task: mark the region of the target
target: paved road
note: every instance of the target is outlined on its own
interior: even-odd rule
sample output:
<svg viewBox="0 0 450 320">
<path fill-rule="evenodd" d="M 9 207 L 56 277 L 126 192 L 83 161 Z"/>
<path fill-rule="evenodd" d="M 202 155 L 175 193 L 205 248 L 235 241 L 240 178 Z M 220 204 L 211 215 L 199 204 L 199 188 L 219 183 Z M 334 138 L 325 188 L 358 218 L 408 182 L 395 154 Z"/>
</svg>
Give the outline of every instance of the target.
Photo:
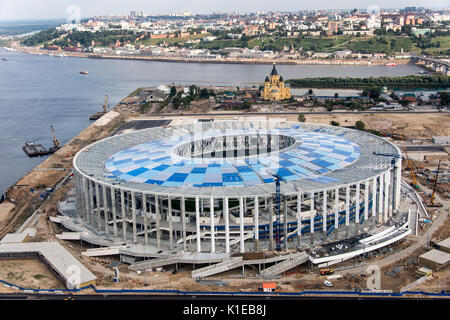
<svg viewBox="0 0 450 320">
<path fill-rule="evenodd" d="M 208 117 L 215 116 L 257 116 L 276 115 L 280 116 L 287 115 L 297 115 L 302 114 L 313 115 L 317 114 L 318 115 L 325 114 L 329 115 L 350 114 L 418 114 L 441 113 L 450 113 L 450 110 L 443 111 L 354 111 L 332 112 L 267 112 L 263 113 L 259 112 L 239 112 L 228 113 L 224 112 L 204 113 L 189 113 L 173 114 L 175 113 L 167 114 L 150 114 L 142 117 L 142 118 L 149 117 L 185 117 L 204 116 Z"/>
</svg>

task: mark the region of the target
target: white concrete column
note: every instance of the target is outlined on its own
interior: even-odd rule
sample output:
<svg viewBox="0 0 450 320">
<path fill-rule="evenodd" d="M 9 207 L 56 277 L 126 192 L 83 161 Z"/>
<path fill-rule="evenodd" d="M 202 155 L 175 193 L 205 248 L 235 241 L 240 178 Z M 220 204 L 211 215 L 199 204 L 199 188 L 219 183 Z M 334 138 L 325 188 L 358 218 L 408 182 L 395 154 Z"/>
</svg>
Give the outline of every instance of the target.
<svg viewBox="0 0 450 320">
<path fill-rule="evenodd" d="M 160 248 L 160 211 L 159 196 L 155 194 L 154 198 L 155 202 L 155 209 L 156 227 L 156 234 L 157 244 L 157 248 Z"/>
<path fill-rule="evenodd" d="M 214 198 L 212 197 L 210 197 L 210 222 L 211 240 L 211 253 L 215 253 L 215 233 L 214 214 Z"/>
<path fill-rule="evenodd" d="M 224 209 L 225 229 L 225 247 L 226 253 L 230 253 L 230 235 L 229 216 L 229 208 L 228 197 L 224 197 L 224 203 L 223 205 Z"/>
<path fill-rule="evenodd" d="M 378 207 L 378 215 L 379 223 L 382 223 L 383 221 L 383 202 L 384 184 L 384 176 L 382 173 L 379 177 L 380 181 L 379 182 L 379 191 L 378 198 L 379 202 Z"/>
<path fill-rule="evenodd" d="M 90 205 L 90 211 L 91 225 L 94 226 L 95 226 L 96 220 L 96 215 L 94 211 L 95 209 L 94 203 L 95 189 L 95 183 L 91 181 L 89 181 L 89 190 L 90 196 L 89 194 L 90 200 L 89 199 Z"/>
<path fill-rule="evenodd" d="M 377 179 L 375 176 L 372 181 L 372 217 L 374 220 L 377 214 Z"/>
<path fill-rule="evenodd" d="M 323 204 L 322 221 L 322 229 L 326 234 L 327 230 L 327 190 L 324 190 L 323 193 Z"/>
<path fill-rule="evenodd" d="M 390 171 L 387 171 L 384 176 L 385 187 L 384 190 L 385 190 L 384 195 L 384 221 L 387 221 L 390 215 L 389 212 L 390 205 L 389 207 L 390 189 Z"/>
<path fill-rule="evenodd" d="M 131 195 L 131 199 L 132 217 L 132 222 L 133 238 L 133 242 L 136 243 L 137 243 L 137 239 L 136 220 L 136 205 L 135 194 L 132 190 Z"/>
<path fill-rule="evenodd" d="M 345 220 L 345 224 L 348 228 L 350 221 L 350 215 L 349 217 L 350 211 L 350 185 L 346 186 L 346 196 L 345 207 L 346 215 Z"/>
<path fill-rule="evenodd" d="M 83 179 L 83 194 L 85 198 L 84 204 L 85 204 L 86 215 L 85 217 L 88 224 L 91 224 L 92 222 L 90 218 L 91 214 L 90 206 L 89 201 L 89 192 L 88 183 L 87 179 L 83 176 L 82 181 Z"/>
<path fill-rule="evenodd" d="M 274 244 L 273 240 L 274 234 L 273 225 L 274 221 L 273 214 L 273 200 L 274 199 L 270 198 L 269 205 L 269 240 L 270 250 L 273 250 L 274 248 Z"/>
<path fill-rule="evenodd" d="M 185 198 L 183 195 L 181 198 L 181 209 L 182 223 L 182 227 L 183 245 L 183 250 L 185 251 L 187 250 L 186 231 L 186 219 L 185 202 Z"/>
<path fill-rule="evenodd" d="M 310 193 L 310 227 L 310 233 L 313 234 L 314 232 L 314 193 Z"/>
<path fill-rule="evenodd" d="M 395 210 L 398 210 L 399 208 L 401 193 L 401 173 L 402 159 L 400 158 L 397 159 L 396 169 L 395 176 L 396 174 L 395 187 Z"/>
<path fill-rule="evenodd" d="M 142 196 L 142 212 L 144 227 L 144 244 L 147 245 L 148 245 L 148 230 L 147 211 L 147 196 L 143 191 Z"/>
<path fill-rule="evenodd" d="M 127 224 L 126 219 L 125 202 L 124 196 L 124 192 L 121 188 L 120 192 L 121 200 L 121 210 L 123 235 L 123 240 L 126 241 L 126 230 Z"/>
<path fill-rule="evenodd" d="M 99 232 L 101 229 L 101 222 L 100 205 L 100 197 L 99 186 L 96 182 L 95 184 L 95 188 L 96 202 L 96 206 L 97 214 L 96 212 L 97 220 L 97 225 Z"/>
<path fill-rule="evenodd" d="M 173 215 L 172 208 L 172 200 L 171 196 L 168 196 L 168 210 L 167 215 L 168 213 L 169 232 L 169 244 L 170 250 L 173 250 L 173 234 L 172 213 Z"/>
<path fill-rule="evenodd" d="M 240 197 L 239 201 L 240 205 L 240 252 L 243 253 L 245 252 L 244 243 L 244 216 L 243 201 L 243 197 Z"/>
<path fill-rule="evenodd" d="M 109 220 L 108 213 L 108 208 L 107 193 L 106 186 L 104 185 L 102 185 L 102 189 L 103 207 L 104 219 L 105 219 L 104 223 L 105 233 L 108 234 L 109 234 L 109 228 L 108 224 Z"/>
<path fill-rule="evenodd" d="M 287 243 L 288 228 L 287 219 L 288 221 L 287 206 L 287 197 L 285 194 L 284 198 L 284 202 L 282 197 L 282 199 L 284 206 L 283 205 L 284 218 L 284 246 L 287 251 L 288 246 Z"/>
<path fill-rule="evenodd" d="M 111 189 L 111 207 L 113 222 L 113 233 L 114 237 L 117 237 L 117 220 L 116 213 L 117 215 L 116 207 L 116 203 L 115 190 L 112 186 Z"/>
<path fill-rule="evenodd" d="M 364 221 L 367 222 L 368 218 L 369 194 L 369 180 L 365 181 L 364 199 Z"/>
<path fill-rule="evenodd" d="M 256 249 L 258 249 L 259 235 L 259 201 L 257 196 L 255 196 L 254 199 L 254 237 L 256 244 Z"/>
<path fill-rule="evenodd" d="M 297 237 L 299 247 L 301 243 L 301 231 L 302 227 L 301 216 L 302 195 L 300 192 L 297 196 Z"/>
<path fill-rule="evenodd" d="M 201 247 L 200 222 L 200 214 L 199 209 L 200 211 L 199 199 L 197 196 L 195 199 L 196 221 L 196 236 L 197 248 L 197 252 L 201 252 Z"/>
<path fill-rule="evenodd" d="M 360 185 L 359 181 L 356 185 L 356 193 L 355 216 L 355 223 L 358 224 L 360 223 Z"/>
<path fill-rule="evenodd" d="M 337 232 L 338 227 L 339 229 L 339 188 L 336 188 L 335 191 L 335 205 L 334 203 L 335 216 L 334 223 L 336 231 Z"/>
</svg>

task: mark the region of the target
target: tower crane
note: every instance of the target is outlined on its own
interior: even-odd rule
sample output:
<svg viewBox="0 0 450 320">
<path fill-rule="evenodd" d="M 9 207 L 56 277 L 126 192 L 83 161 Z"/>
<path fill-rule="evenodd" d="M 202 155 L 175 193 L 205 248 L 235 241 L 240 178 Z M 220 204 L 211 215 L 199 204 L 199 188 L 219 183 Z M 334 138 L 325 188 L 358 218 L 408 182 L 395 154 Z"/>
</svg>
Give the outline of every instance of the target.
<svg viewBox="0 0 450 320">
<path fill-rule="evenodd" d="M 435 181 L 433 191 L 431 195 L 429 203 L 429 207 L 442 207 L 442 204 L 440 203 L 435 203 L 434 200 L 435 195 L 437 187 L 438 175 L 439 175 L 440 165 L 441 161 L 439 160 L 438 168 L 437 169 Z"/>
<path fill-rule="evenodd" d="M 410 159 L 408 155 L 406 147 L 404 142 L 404 138 L 402 134 L 400 132 L 401 140 L 402 138 L 403 147 L 405 154 L 407 162 L 408 167 L 410 172 L 411 172 L 412 178 L 412 183 L 413 187 L 417 189 L 419 188 L 419 184 L 417 182 L 414 171 L 412 167 Z"/>
</svg>

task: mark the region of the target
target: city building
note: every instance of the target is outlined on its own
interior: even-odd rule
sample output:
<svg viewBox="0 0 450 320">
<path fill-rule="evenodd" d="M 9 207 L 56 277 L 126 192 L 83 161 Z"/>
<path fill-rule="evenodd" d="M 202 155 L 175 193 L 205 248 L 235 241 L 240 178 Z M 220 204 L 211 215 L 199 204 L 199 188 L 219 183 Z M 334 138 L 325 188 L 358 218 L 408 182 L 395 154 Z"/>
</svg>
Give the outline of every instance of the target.
<svg viewBox="0 0 450 320">
<path fill-rule="evenodd" d="M 291 97 L 290 91 L 290 87 L 285 85 L 282 75 L 279 75 L 275 64 L 273 64 L 273 68 L 270 75 L 266 76 L 265 83 L 264 87 L 261 93 L 262 100 L 278 101 L 288 99 Z"/>
</svg>

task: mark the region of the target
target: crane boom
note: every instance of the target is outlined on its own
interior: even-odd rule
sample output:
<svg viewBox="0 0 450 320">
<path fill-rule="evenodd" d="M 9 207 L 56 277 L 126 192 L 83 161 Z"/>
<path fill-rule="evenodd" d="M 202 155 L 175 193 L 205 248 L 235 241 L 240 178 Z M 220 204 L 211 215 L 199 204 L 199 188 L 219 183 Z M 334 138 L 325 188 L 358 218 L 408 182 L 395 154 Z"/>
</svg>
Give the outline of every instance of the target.
<svg viewBox="0 0 450 320">
<path fill-rule="evenodd" d="M 416 179 L 413 168 L 412 167 L 410 159 L 407 152 L 406 146 L 404 142 L 404 138 L 402 134 L 400 132 L 400 135 L 402 139 L 403 146 L 406 157 L 407 162 L 409 170 L 411 173 L 414 187 L 416 188 L 420 187 L 419 186 Z"/>
<path fill-rule="evenodd" d="M 434 204 L 434 198 L 437 187 L 438 175 L 439 175 L 440 165 L 441 161 L 439 160 L 438 166 L 436 174 L 435 182 L 434 185 L 433 192 L 430 198 L 430 206 L 433 206 Z"/>
<path fill-rule="evenodd" d="M 107 113 L 107 105 L 108 97 L 109 96 L 105 95 L 105 101 L 104 108 L 104 112 Z"/>
<path fill-rule="evenodd" d="M 53 126 L 51 124 L 51 130 L 53 137 L 53 146 L 54 148 L 58 148 L 60 147 L 60 143 L 58 139 L 56 139 L 56 138 Z"/>
</svg>

